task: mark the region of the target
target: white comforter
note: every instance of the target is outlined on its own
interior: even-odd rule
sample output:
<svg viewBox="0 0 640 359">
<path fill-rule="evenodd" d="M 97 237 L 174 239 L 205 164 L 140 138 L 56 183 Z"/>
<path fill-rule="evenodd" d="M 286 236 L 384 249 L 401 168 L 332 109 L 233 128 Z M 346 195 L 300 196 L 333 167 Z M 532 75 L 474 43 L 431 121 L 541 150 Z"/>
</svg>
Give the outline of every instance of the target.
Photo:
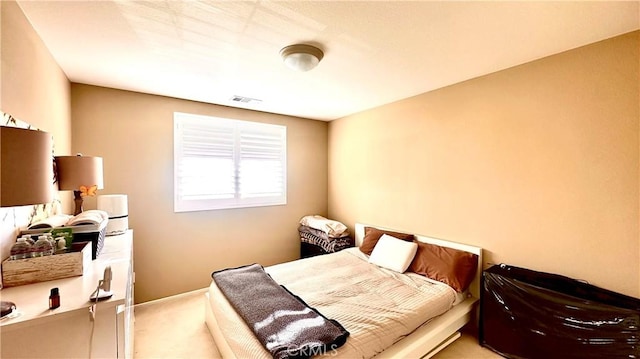
<svg viewBox="0 0 640 359">
<path fill-rule="evenodd" d="M 407 335 L 429 319 L 439 315 L 450 309 L 457 298 L 454 290 L 445 284 L 431 281 L 413 273 L 401 274 L 378 267 L 367 262 L 367 258 L 356 247 L 339 252 L 271 266 L 265 269 L 275 280 L 300 297 L 310 306 L 315 308 L 327 318 L 339 321 L 350 333 L 346 344 L 330 355 L 336 354 L 346 358 L 371 358 Z M 212 310 L 229 345 L 238 358 L 271 358 L 269 354 L 261 345 L 247 326 L 231 307 L 213 281 L 209 290 Z"/>
</svg>

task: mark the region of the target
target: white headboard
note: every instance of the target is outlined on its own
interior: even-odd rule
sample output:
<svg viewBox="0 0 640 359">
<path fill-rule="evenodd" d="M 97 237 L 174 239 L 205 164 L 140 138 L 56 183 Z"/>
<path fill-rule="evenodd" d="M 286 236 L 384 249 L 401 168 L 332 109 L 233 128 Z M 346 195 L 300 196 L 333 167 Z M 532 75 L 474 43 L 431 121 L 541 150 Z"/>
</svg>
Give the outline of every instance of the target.
<svg viewBox="0 0 640 359">
<path fill-rule="evenodd" d="M 472 253 L 478 255 L 478 261 L 476 274 L 474 279 L 469 286 L 469 292 L 476 298 L 480 299 L 480 288 L 483 264 L 482 252 L 482 248 L 464 244 L 423 236 L 418 234 L 414 234 L 415 238 L 419 241 L 445 247 L 447 247 Z M 410 233 L 410 232 L 366 224 L 356 223 L 355 226 L 355 244 L 358 248 L 362 243 L 364 236 L 364 227 L 373 227 L 378 229 L 406 233 Z"/>
</svg>

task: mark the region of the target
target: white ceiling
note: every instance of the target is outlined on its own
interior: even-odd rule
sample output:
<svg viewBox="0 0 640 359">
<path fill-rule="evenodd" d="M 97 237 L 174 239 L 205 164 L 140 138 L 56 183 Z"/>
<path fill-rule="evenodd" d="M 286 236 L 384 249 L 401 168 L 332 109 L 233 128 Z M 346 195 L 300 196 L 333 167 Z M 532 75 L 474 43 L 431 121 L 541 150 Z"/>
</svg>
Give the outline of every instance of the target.
<svg viewBox="0 0 640 359">
<path fill-rule="evenodd" d="M 169 1 L 142 2 L 118 1 L 17 1 L 24 12 L 70 81 L 321 120 L 331 120 L 621 34 L 640 28 L 640 1 L 519 2 L 385 1 Z M 280 60 L 279 49 L 295 43 L 315 44 L 324 50 L 325 56 L 317 68 L 305 73 L 290 71 Z M 259 103 L 247 104 L 230 101 L 236 95 L 259 99 Z"/>
</svg>

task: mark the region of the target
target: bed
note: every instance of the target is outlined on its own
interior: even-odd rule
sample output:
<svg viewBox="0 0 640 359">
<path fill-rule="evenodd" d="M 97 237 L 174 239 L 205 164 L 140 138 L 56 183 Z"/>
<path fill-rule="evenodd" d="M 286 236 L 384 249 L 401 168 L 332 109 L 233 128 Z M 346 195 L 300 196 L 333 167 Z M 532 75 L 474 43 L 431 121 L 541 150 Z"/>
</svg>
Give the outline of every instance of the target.
<svg viewBox="0 0 640 359">
<path fill-rule="evenodd" d="M 276 281 L 283 284 L 310 305 L 329 317 L 339 320 L 351 334 L 344 346 L 329 355 L 340 358 L 363 357 L 367 358 L 418 357 L 430 358 L 460 336 L 459 330 L 471 320 L 477 320 L 474 314 L 480 291 L 480 279 L 482 272 L 482 248 L 418 235 L 414 235 L 417 241 L 473 254 L 477 256 L 475 272 L 466 291 L 459 293 L 444 284 L 435 281 L 425 280 L 415 273 L 399 274 L 366 262 L 369 257 L 359 252 L 358 246 L 362 246 L 366 227 L 387 231 L 391 229 L 357 223 L 355 227 L 355 241 L 356 247 L 334 253 L 271 266 L 265 269 Z M 412 317 L 412 322 L 399 329 L 409 332 L 401 333 L 392 326 L 388 326 L 395 337 L 387 338 L 387 334 L 378 338 L 368 337 L 360 331 L 362 325 L 349 323 L 351 315 L 340 317 L 340 312 L 334 312 L 332 306 L 335 301 L 330 300 L 328 304 L 311 289 L 306 292 L 305 286 L 293 279 L 300 276 L 299 265 L 305 265 L 309 268 L 326 265 L 335 260 L 338 265 L 331 264 L 330 267 L 343 267 L 353 263 L 361 269 L 349 269 L 357 278 L 360 270 L 368 272 L 367 266 L 379 276 L 399 279 L 420 290 L 433 291 L 440 301 L 449 301 L 447 305 L 437 304 L 420 309 L 428 311 Z M 269 352 L 263 349 L 249 328 L 233 309 L 213 280 L 211 285 L 205 295 L 205 322 L 223 358 L 270 357 Z M 365 319 L 371 318 L 365 326 L 374 325 L 377 316 L 366 311 L 367 305 L 358 306 L 354 301 L 360 298 L 349 294 L 342 297 L 339 305 L 346 306 L 351 313 L 363 311 Z M 385 296 L 393 298 L 395 294 L 394 290 L 385 292 Z M 339 288 L 335 290 L 345 292 L 345 288 Z M 412 302 L 403 297 L 402 301 Z"/>
</svg>

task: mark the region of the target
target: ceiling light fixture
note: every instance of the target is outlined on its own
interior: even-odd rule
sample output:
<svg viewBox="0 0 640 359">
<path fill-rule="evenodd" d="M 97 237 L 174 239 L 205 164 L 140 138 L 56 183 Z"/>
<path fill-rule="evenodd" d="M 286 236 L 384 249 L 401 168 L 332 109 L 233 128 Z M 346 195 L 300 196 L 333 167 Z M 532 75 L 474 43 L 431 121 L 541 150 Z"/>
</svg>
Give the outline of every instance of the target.
<svg viewBox="0 0 640 359">
<path fill-rule="evenodd" d="M 286 66 L 294 70 L 303 72 L 308 71 L 317 66 L 322 59 L 324 55 L 323 51 L 316 47 L 310 45 L 300 44 L 296 44 L 285 47 L 279 51 Z"/>
</svg>

